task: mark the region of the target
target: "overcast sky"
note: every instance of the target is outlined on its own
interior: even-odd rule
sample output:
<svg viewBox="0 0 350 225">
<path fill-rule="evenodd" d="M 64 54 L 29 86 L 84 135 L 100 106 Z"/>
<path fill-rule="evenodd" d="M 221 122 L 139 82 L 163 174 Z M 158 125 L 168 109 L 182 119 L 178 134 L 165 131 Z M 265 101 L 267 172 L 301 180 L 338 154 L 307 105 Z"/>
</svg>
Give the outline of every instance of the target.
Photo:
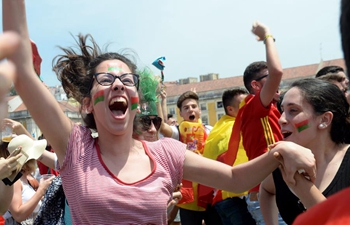
<svg viewBox="0 0 350 225">
<path fill-rule="evenodd" d="M 173 81 L 181 78 L 194 77 L 209 73 L 219 73 L 221 78 L 242 75 L 246 66 L 254 61 L 266 59 L 263 42 L 257 42 L 251 31 L 252 22 L 257 20 L 269 26 L 272 33 L 276 39 L 276 43 L 283 66 L 285 68 L 317 63 L 322 59 L 329 60 L 343 57 L 341 49 L 339 29 L 340 0 L 251 0 L 242 1 L 224 0 L 77 0 L 41 1 L 27 0 L 27 13 L 30 36 L 37 43 L 40 54 L 43 59 L 42 68 L 42 78 L 47 85 L 52 86 L 60 84 L 52 70 L 52 59 L 60 52 L 57 46 L 69 47 L 74 45 L 73 35 L 91 33 L 100 46 L 109 44 L 108 51 L 117 51 L 124 48 L 131 48 L 138 54 L 137 62 L 139 67 L 149 66 L 155 73 L 160 72 L 150 64 L 160 56 L 166 56 L 165 81 Z"/>
</svg>

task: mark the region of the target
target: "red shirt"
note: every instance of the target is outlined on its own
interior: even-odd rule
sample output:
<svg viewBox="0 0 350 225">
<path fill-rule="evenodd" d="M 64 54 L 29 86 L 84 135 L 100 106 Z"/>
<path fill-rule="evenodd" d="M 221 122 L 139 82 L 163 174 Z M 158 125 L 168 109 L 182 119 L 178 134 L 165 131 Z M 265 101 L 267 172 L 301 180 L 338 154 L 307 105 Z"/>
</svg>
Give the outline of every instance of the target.
<svg viewBox="0 0 350 225">
<path fill-rule="evenodd" d="M 244 111 L 241 120 L 242 120 L 241 129 L 243 141 L 243 146 L 247 153 L 248 159 L 251 160 L 265 153 L 268 149 L 268 145 L 272 144 L 282 139 L 283 137 L 280 130 L 280 125 L 278 124 L 278 120 L 281 115 L 273 102 L 268 107 L 264 107 L 261 102 L 260 97 L 260 92 L 256 95 L 248 95 L 245 100 Z"/>
<path fill-rule="evenodd" d="M 350 192 L 350 188 L 346 188 L 346 189 L 339 192 L 333 195 L 323 202 L 316 205 L 309 209 L 304 213 L 297 217 L 293 224 L 294 225 L 314 224 L 321 225 L 339 225 L 350 224 L 350 212 L 349 208 Z"/>
<path fill-rule="evenodd" d="M 260 92 L 256 95 L 249 94 L 241 104 L 241 106 L 234 125 L 229 145 L 229 151 L 238 152 L 238 145 L 241 133 L 242 137 L 243 146 L 246 152 L 248 159 L 251 160 L 263 154 L 268 151 L 268 146 L 280 140 L 283 138 L 278 121 L 280 114 L 274 103 L 272 103 L 267 107 L 263 106 L 260 99 Z M 259 192 L 259 185 L 251 190 L 253 192 Z"/>
</svg>

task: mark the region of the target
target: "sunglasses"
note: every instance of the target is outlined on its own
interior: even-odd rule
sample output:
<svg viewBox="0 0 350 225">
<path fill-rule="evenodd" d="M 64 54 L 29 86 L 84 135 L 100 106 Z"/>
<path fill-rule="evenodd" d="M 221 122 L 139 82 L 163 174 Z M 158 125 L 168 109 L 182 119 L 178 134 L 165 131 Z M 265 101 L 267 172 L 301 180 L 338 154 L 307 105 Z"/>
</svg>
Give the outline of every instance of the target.
<svg viewBox="0 0 350 225">
<path fill-rule="evenodd" d="M 118 79 L 126 86 L 135 86 L 138 90 L 139 82 L 139 75 L 130 73 L 126 73 L 119 76 L 116 76 L 110 73 L 104 72 L 100 73 L 93 74 L 96 80 L 100 85 L 104 86 L 108 86 L 112 85 L 115 81 L 117 79 Z"/>
<path fill-rule="evenodd" d="M 150 129 L 151 125 L 152 122 L 157 131 L 160 127 L 162 122 L 162 118 L 161 118 L 157 116 L 151 119 L 149 116 L 142 116 L 139 118 L 142 125 L 142 129 L 146 131 Z"/>
<path fill-rule="evenodd" d="M 255 80 L 255 81 L 259 81 L 263 79 L 269 75 L 264 75 L 256 79 Z"/>
</svg>

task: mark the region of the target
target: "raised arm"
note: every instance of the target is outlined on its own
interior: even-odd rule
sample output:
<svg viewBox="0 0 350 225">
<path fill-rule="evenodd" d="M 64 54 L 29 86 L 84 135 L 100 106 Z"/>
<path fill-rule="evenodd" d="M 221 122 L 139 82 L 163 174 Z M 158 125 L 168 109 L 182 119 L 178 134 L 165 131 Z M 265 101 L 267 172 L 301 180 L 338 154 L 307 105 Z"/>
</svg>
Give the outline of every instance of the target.
<svg viewBox="0 0 350 225">
<path fill-rule="evenodd" d="M 257 37 L 257 41 L 264 41 L 266 50 L 266 61 L 267 63 L 269 76 L 267 78 L 266 82 L 262 88 L 260 96 L 262 104 L 266 107 L 270 104 L 274 97 L 279 87 L 282 78 L 283 72 L 282 68 L 275 43 L 273 36 L 268 27 L 263 24 L 259 22 L 255 22 L 252 27 L 252 31 Z"/>
<path fill-rule="evenodd" d="M 160 102 L 158 102 L 159 106 L 159 108 L 157 108 L 158 113 L 159 117 L 161 117 L 164 122 L 167 123 L 167 111 L 166 98 L 167 94 L 164 88 L 162 87 L 160 90 Z"/>
<path fill-rule="evenodd" d="M 69 135 L 72 128 L 72 124 L 68 118 L 64 115 L 57 102 L 47 88 L 42 83 L 35 73 L 32 61 L 32 57 L 31 46 L 27 26 L 25 7 L 24 0 L 3 0 L 3 4 L 2 8 L 3 12 L 3 27 L 4 31 L 12 30 L 19 34 L 20 38 L 19 50 L 14 53 L 9 59 L 17 66 L 17 75 L 14 80 L 14 84 L 17 92 L 18 92 L 33 118 L 54 148 L 58 156 L 59 160 L 63 160 L 66 150 Z"/>
<path fill-rule="evenodd" d="M 162 122 L 160 129 L 160 133 L 165 137 L 172 137 L 173 133 L 173 131 L 170 125 L 169 125 L 163 121 Z"/>
<path fill-rule="evenodd" d="M 15 68 L 12 63 L 8 62 L 9 63 L 2 63 L 0 66 L 0 121 L 7 115 L 7 102 L 5 98 L 6 95 L 12 82 L 12 80 L 15 74 Z M 6 32 L 0 36 L 0 58 L 1 60 L 16 51 L 19 41 L 19 36 L 12 32 Z M 2 215 L 7 211 L 12 199 L 13 195 L 13 186 L 9 186 L 5 185 L 2 181 L 0 181 L 0 215 Z M 17 163 L 17 159 L 22 155 L 18 155 L 9 159 L 0 158 L 0 178 L 1 180 L 9 175 L 16 169 Z"/>
<path fill-rule="evenodd" d="M 5 118 L 3 121 L 3 126 L 7 126 L 11 128 L 14 134 L 19 135 L 24 134 L 33 139 L 35 139 L 32 136 L 20 122 L 12 120 L 13 119 Z"/>
<path fill-rule="evenodd" d="M 314 156 L 311 151 L 293 143 L 284 143 L 291 146 L 289 148 L 285 148 L 281 145 L 277 147 L 276 146 L 266 153 L 252 160 L 242 164 L 232 167 L 222 163 L 202 157 L 190 151 L 186 151 L 183 172 L 184 179 L 199 183 L 219 189 L 237 193 L 243 192 L 250 189 L 260 183 L 275 169 L 281 164 L 276 160 L 275 155 L 277 152 L 282 157 L 284 166 L 287 170 L 286 174 L 288 174 L 288 182 L 295 184 L 294 175 L 298 170 L 303 169 L 314 179 L 315 177 L 315 161 Z M 293 177 L 289 175 L 293 173 Z"/>
</svg>

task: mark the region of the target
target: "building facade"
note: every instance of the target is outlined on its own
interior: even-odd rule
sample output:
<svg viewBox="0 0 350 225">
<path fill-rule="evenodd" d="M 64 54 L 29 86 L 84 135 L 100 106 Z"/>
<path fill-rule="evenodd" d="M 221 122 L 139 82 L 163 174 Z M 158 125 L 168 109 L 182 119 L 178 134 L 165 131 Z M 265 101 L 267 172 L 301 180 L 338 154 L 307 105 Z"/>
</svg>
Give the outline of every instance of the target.
<svg viewBox="0 0 350 225">
<path fill-rule="evenodd" d="M 174 115 L 178 122 L 182 121 L 176 104 L 179 96 L 186 91 L 195 90 L 199 97 L 199 106 L 201 109 L 201 118 L 203 123 L 213 126 L 225 113 L 222 101 L 222 95 L 225 90 L 237 87 L 242 87 L 244 89 L 243 76 L 238 76 L 220 79 L 219 74 L 211 73 L 209 75 L 200 75 L 200 81 L 193 77 L 186 79 L 182 79 L 178 82 L 166 82 L 167 100 L 167 109 L 169 113 Z M 326 66 L 335 65 L 345 68 L 345 63 L 343 59 L 336 59 L 334 60 L 322 61 L 317 64 L 288 68 L 284 69 L 284 73 L 280 87 L 280 89 L 287 87 L 289 83 L 302 78 L 314 77 L 317 72 L 322 68 Z"/>
<path fill-rule="evenodd" d="M 19 95 L 15 95 L 17 96 L 10 96 L 8 99 L 8 118 L 12 119 L 19 122 L 23 124 L 24 126 L 32 136 L 36 139 L 42 134 L 40 130 L 34 121 L 26 107 L 23 102 Z M 68 117 L 74 122 L 77 123 L 82 123 L 82 119 L 80 114 L 78 105 L 74 102 L 66 100 L 57 100 L 62 110 L 66 115 Z"/>
</svg>

